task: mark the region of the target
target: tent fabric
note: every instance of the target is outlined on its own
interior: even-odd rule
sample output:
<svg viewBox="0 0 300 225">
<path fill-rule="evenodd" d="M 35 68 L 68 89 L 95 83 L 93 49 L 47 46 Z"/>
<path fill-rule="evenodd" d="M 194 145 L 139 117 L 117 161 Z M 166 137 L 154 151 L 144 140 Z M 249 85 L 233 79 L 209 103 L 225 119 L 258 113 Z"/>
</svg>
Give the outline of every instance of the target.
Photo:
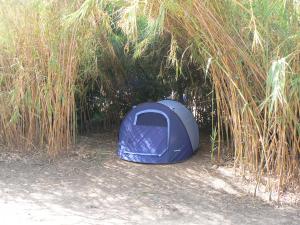
<svg viewBox="0 0 300 225">
<path fill-rule="evenodd" d="M 172 163 L 182 161 L 188 159 L 193 154 L 194 150 L 191 140 L 186 128 L 189 124 L 188 123 L 184 124 L 183 119 L 177 114 L 169 107 L 164 104 L 158 103 L 144 103 L 134 107 L 128 114 L 127 114 L 120 127 L 119 136 L 119 145 L 118 154 L 121 159 L 135 162 L 148 163 Z M 191 113 L 185 115 L 193 118 Z"/>
<path fill-rule="evenodd" d="M 199 145 L 199 129 L 197 124 L 190 110 L 189 110 L 182 104 L 176 101 L 172 100 L 163 100 L 158 102 L 158 103 L 165 105 L 175 112 L 179 118 L 180 118 L 184 125 L 188 133 L 194 152 L 198 147 Z"/>
</svg>

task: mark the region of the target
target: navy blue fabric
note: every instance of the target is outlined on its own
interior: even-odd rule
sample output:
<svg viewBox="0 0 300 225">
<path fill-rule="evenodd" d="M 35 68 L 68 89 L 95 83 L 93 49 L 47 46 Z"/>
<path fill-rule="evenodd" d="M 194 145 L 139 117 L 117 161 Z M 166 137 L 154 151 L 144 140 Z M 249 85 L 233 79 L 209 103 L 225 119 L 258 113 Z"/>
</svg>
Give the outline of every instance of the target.
<svg viewBox="0 0 300 225">
<path fill-rule="evenodd" d="M 163 104 L 155 103 L 145 103 L 135 107 L 130 111 L 122 122 L 119 133 L 119 145 L 118 154 L 120 158 L 125 160 L 144 163 L 152 163 L 156 164 L 169 163 L 173 163 L 185 160 L 193 154 L 193 151 L 189 137 L 185 127 L 179 117 L 169 108 Z"/>
</svg>

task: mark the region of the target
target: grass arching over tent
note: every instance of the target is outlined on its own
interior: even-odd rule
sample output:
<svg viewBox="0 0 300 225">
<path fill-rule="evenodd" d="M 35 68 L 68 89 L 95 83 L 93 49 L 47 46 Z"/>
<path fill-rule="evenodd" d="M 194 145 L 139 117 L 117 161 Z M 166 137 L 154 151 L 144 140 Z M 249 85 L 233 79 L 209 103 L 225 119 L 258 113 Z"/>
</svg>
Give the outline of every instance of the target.
<svg viewBox="0 0 300 225">
<path fill-rule="evenodd" d="M 299 128 L 300 115 L 299 108 L 300 49 L 299 22 L 299 5 L 294 1 L 243 1 L 190 1 L 189 5 L 182 1 L 172 4 L 167 2 L 163 3 L 168 7 L 167 27 L 174 35 L 176 39 L 182 39 L 182 33 L 186 34 L 187 38 L 197 52 L 191 53 L 204 67 L 206 62 L 210 60 L 210 74 L 214 88 L 218 110 L 218 135 L 220 139 L 223 135 L 222 130 L 230 134 L 235 152 L 235 165 L 240 167 L 249 169 L 254 172 L 259 180 L 263 173 L 269 174 L 269 178 L 274 175 L 279 177 L 279 187 L 284 186 L 296 178 L 298 182 L 300 141 Z"/>
<path fill-rule="evenodd" d="M 158 76 L 162 84 L 175 83 L 194 67 L 199 68 L 198 77 L 193 76 L 187 88 L 194 93 L 198 93 L 197 88 L 204 79 L 211 80 L 219 121 L 215 125 L 219 158 L 221 153 L 221 139 L 228 137 L 234 151 L 235 166 L 253 172 L 259 181 L 262 174 L 267 174 L 269 178 L 274 176 L 279 178 L 278 186 L 282 188 L 299 182 L 300 120 L 300 65 L 299 2 L 290 0 L 262 1 L 255 0 L 199 1 L 161 0 L 141 1 L 111 1 L 89 0 L 76 3 L 54 1 L 49 3 L 39 0 L 16 7 L 8 4 L 1 10 L 1 17 L 7 17 L 0 25 L 1 38 L 0 43 L 0 92 L 0 133 L 2 142 L 6 145 L 25 144 L 29 147 L 36 146 L 47 146 L 50 153 L 55 154 L 72 144 L 76 136 L 78 114 L 85 113 L 87 95 L 97 88 L 106 103 L 119 101 L 117 89 L 129 80 L 130 69 L 137 66 L 137 61 L 142 60 L 152 54 L 154 58 L 160 58 L 154 68 L 160 68 L 152 74 L 155 81 Z M 115 112 L 119 112 L 119 107 L 109 110 Z M 171 69 L 175 75 L 168 75 Z M 126 90 L 122 93 L 132 93 Z M 269 179 L 270 191 L 272 186 Z"/>
</svg>

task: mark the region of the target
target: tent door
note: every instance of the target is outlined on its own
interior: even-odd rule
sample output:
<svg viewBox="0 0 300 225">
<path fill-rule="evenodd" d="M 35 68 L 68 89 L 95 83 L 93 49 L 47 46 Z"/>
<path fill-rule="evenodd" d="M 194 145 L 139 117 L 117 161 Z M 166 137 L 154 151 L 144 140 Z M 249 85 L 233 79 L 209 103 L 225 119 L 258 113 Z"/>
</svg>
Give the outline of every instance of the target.
<svg viewBox="0 0 300 225">
<path fill-rule="evenodd" d="M 168 150 L 169 138 L 169 119 L 166 114 L 160 111 L 156 110 L 146 110 L 137 113 L 134 122 L 133 127 L 133 131 L 131 137 L 129 137 L 128 142 L 127 151 L 124 152 L 137 155 L 154 156 L 161 156 Z"/>
</svg>

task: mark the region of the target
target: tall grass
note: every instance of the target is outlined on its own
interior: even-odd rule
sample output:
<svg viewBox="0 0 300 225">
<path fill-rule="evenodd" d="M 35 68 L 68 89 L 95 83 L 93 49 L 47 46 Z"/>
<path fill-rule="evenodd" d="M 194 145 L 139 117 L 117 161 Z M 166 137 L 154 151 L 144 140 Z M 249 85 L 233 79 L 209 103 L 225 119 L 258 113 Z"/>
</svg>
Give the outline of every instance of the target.
<svg viewBox="0 0 300 225">
<path fill-rule="evenodd" d="M 218 138 L 225 136 L 224 131 L 230 132 L 235 152 L 235 165 L 242 168 L 246 168 L 256 173 L 258 182 L 262 174 L 279 177 L 278 187 L 289 185 L 293 180 L 298 182 L 300 145 L 299 124 L 300 119 L 299 94 L 300 86 L 298 82 L 300 75 L 300 50 L 299 15 L 296 6 L 293 1 L 252 1 L 188 1 L 161 1 L 160 4 L 164 4 L 168 13 L 165 22 L 166 28 L 184 47 L 191 43 L 194 49 L 190 54 L 205 68 L 205 62 L 212 57 L 209 73 L 214 86 L 218 111 Z M 268 188 L 272 187 L 269 179 Z"/>
<path fill-rule="evenodd" d="M 0 54 L 0 133 L 1 142 L 7 145 L 18 145 L 27 148 L 46 147 L 52 156 L 67 148 L 73 143 L 76 136 L 76 118 L 75 97 L 76 93 L 83 94 L 83 87 L 77 83 L 84 84 L 87 79 L 91 80 L 96 70 L 96 64 L 95 51 L 101 44 L 109 50 L 105 38 L 105 29 L 96 37 L 96 26 L 104 24 L 96 21 L 106 17 L 100 11 L 84 21 L 73 25 L 69 25 L 67 15 L 79 8 L 81 4 L 76 5 L 66 1 L 34 1 L 17 2 L 5 1 L 0 4 L 1 12 L 0 16 L 1 20 L 0 25 L 1 29 Z M 96 43 L 95 38 L 104 39 L 100 44 Z"/>
<path fill-rule="evenodd" d="M 3 26 L 1 52 L 1 86 L 0 84 L 1 97 L 0 130 L 1 140 L 8 145 L 23 145 L 27 148 L 39 147 L 46 145 L 51 153 L 55 154 L 59 148 L 68 146 L 73 140 L 75 132 L 74 115 L 74 98 L 73 91 L 76 78 L 78 58 L 76 50 L 77 48 L 77 42 L 74 30 L 65 33 L 60 18 L 64 8 L 64 3 L 47 3 L 40 1 L 31 2 L 29 1 L 17 6 L 15 4 L 20 2 L 9 2 L 1 3 L 1 17 L 3 20 L 1 24 Z"/>
</svg>

